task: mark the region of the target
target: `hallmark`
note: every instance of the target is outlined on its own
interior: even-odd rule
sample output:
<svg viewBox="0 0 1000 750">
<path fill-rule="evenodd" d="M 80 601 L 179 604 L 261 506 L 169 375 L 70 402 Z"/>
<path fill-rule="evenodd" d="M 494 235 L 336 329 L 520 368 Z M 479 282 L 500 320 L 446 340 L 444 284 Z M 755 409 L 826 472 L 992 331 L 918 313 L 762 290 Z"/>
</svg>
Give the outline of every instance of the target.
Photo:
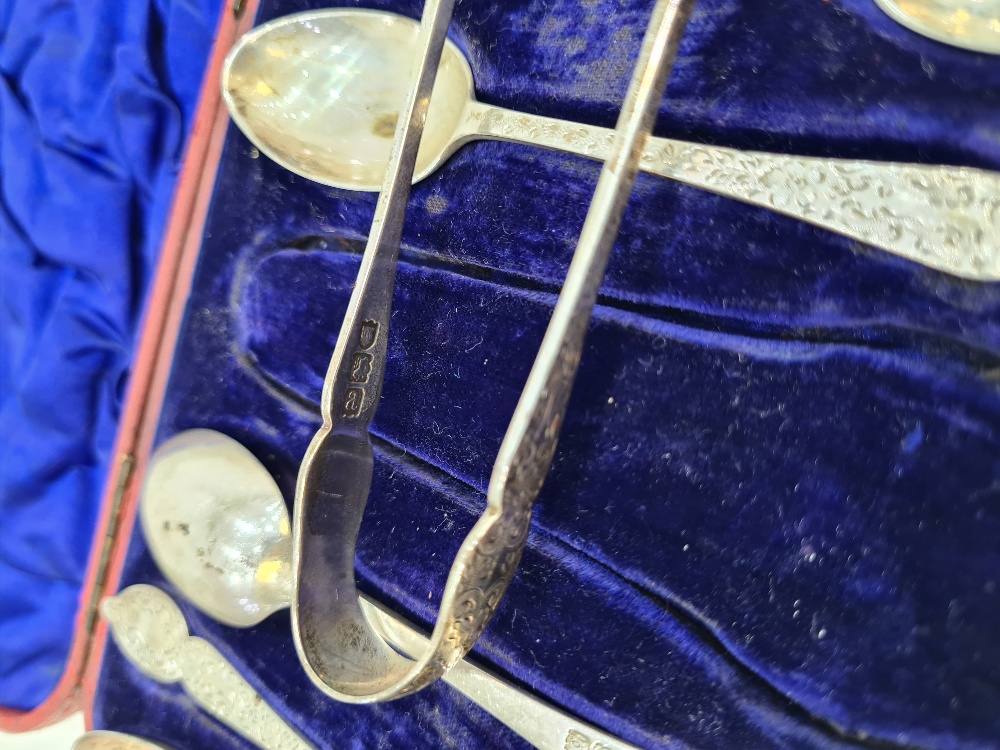
<svg viewBox="0 0 1000 750">
<path fill-rule="evenodd" d="M 355 418 L 359 416 L 361 412 L 364 399 L 364 390 L 357 387 L 352 387 L 347 389 L 344 402 L 342 415 L 346 418 Z"/>
<path fill-rule="evenodd" d="M 365 352 L 355 352 L 352 357 L 350 372 L 350 382 L 355 383 L 368 383 L 372 368 L 373 356 Z"/>
<path fill-rule="evenodd" d="M 364 320 L 359 328 L 358 341 L 359 351 L 355 351 L 352 356 L 348 376 L 349 382 L 353 384 L 366 384 L 370 381 L 374 365 L 374 356 L 363 350 L 371 350 L 378 341 L 379 324 L 374 320 Z M 347 389 L 341 415 L 346 418 L 356 418 L 360 416 L 364 404 L 365 392 L 362 387 L 352 386 Z"/>
<path fill-rule="evenodd" d="M 375 320 L 366 320 L 362 322 L 359 332 L 359 345 L 362 350 L 367 350 L 372 348 L 375 344 L 377 340 L 379 325 Z"/>
</svg>

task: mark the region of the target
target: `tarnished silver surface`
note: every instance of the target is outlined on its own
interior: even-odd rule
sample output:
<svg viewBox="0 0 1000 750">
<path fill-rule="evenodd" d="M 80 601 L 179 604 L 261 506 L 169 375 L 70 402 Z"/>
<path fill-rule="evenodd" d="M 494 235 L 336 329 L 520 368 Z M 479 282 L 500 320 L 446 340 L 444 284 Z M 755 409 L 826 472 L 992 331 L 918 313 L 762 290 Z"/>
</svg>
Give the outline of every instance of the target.
<svg viewBox="0 0 1000 750">
<path fill-rule="evenodd" d="M 426 0 L 411 70 L 409 94 L 394 123 L 396 133 L 383 186 L 356 283 L 324 383 L 321 404 L 323 424 L 306 451 L 298 476 L 293 522 L 293 568 L 292 631 L 297 652 L 308 677 L 329 696 L 342 701 L 360 703 L 392 699 L 411 693 L 439 678 L 446 666 L 433 650 L 415 662 L 399 654 L 374 629 L 362 612 L 354 577 L 355 547 L 371 483 L 374 461 L 368 429 L 379 403 L 384 374 L 389 323 L 401 235 L 417 152 L 454 0 Z"/>
<path fill-rule="evenodd" d="M 117 732 L 107 731 L 91 731 L 78 738 L 72 746 L 72 750 L 171 750 L 167 746 L 140 738 L 135 736 Z"/>
<path fill-rule="evenodd" d="M 623 108 L 612 153 L 603 170 L 565 284 L 529 378 L 495 462 L 485 510 L 457 552 L 444 589 L 439 615 L 426 650 L 413 661 L 397 652 L 363 614 L 354 576 L 355 548 L 373 473 L 373 454 L 368 430 L 381 394 L 394 279 L 403 215 L 423 122 L 451 8 L 451 0 L 428 0 L 420 28 L 419 55 L 407 107 L 403 108 L 386 179 L 361 267 L 324 385 L 321 405 L 324 423 L 307 450 L 298 478 L 293 524 L 293 576 L 292 626 L 296 648 L 307 674 L 328 696 L 358 704 L 405 697 L 438 679 L 470 650 L 488 623 L 514 575 L 528 535 L 531 506 L 550 467 L 592 308 L 635 176 L 639 160 L 694 0 L 661 0 L 656 5 Z"/>
<path fill-rule="evenodd" d="M 186 691 L 200 707 L 257 746 L 266 750 L 306 750 L 313 747 L 303 739 L 280 717 L 211 644 L 200 638 L 189 635 L 183 615 L 171 598 L 161 590 L 139 583 L 102 602 L 102 611 L 110 626 L 115 642 L 126 657 L 142 672 L 153 679 L 165 683 L 181 683 Z"/>
<path fill-rule="evenodd" d="M 241 39 L 227 59 L 223 74 L 223 95 L 236 123 L 261 151 L 290 170 L 324 184 L 356 190 L 379 190 L 388 161 L 396 119 L 408 92 L 407 83 L 418 27 L 414 21 L 391 13 L 349 9 L 327 9 L 285 17 L 259 27 Z M 640 169 L 795 218 L 946 272 L 975 280 L 1000 280 L 1000 175 L 989 171 L 958 167 L 789 156 L 700 145 L 671 139 L 648 138 Z M 445 46 L 415 170 L 415 181 L 430 175 L 464 143 L 483 138 L 527 143 L 605 161 L 612 152 L 613 130 L 505 110 L 475 102 L 472 72 L 460 50 L 449 41 Z M 967 23 L 965 36 L 1000 32 L 996 15 L 1000 0 L 882 0 L 908 12 L 953 6 L 955 19 L 968 12 L 977 23 Z"/>
<path fill-rule="evenodd" d="M 1000 54 L 1000 0 L 876 0 L 877 4 L 896 21 L 921 34 L 942 42 L 980 52 Z"/>
<path fill-rule="evenodd" d="M 221 612 L 223 621 L 244 628 L 263 620 L 264 613 L 291 606 L 289 520 L 278 488 L 259 462 L 254 468 L 244 463 L 249 451 L 230 437 L 207 430 L 191 430 L 165 442 L 153 456 L 142 502 L 169 507 L 181 494 L 200 494 L 203 505 L 223 509 L 215 515 L 212 538 L 207 538 L 197 516 L 190 520 L 190 533 L 179 538 L 177 544 L 149 546 L 158 565 L 177 588 L 207 614 L 214 617 Z M 587 737 L 587 747 L 628 750 L 633 746 L 569 716 L 543 701 L 522 691 L 490 673 L 462 659 L 442 679 L 535 746 L 544 750 L 562 750 Z M 362 595 L 361 610 L 383 637 L 403 654 L 415 656 L 427 650 L 427 638 L 396 614 Z M 207 474 L 224 474 L 236 460 L 259 485 L 239 488 L 254 498 L 254 502 L 232 502 L 234 486 L 224 482 L 214 483 L 207 489 L 200 478 Z M 199 546 L 209 544 L 208 554 L 219 563 L 203 571 L 189 563 Z M 285 580 L 277 584 L 269 577 L 255 577 L 264 563 L 279 563 L 275 569 Z M 228 581 L 257 581 L 242 589 L 242 596 L 224 595 Z M 289 544 L 251 543 L 254 532 L 263 540 L 271 540 L 274 526 Z M 168 533 L 156 523 L 145 531 L 146 536 Z M 269 549 L 284 550 L 288 558 L 276 561 Z M 209 604 L 202 591 L 223 592 Z M 168 643 L 182 636 L 165 626 Z M 171 472 L 159 471 L 159 463 L 169 459 Z M 268 606 L 259 606 L 254 600 L 258 594 L 268 600 Z M 161 664 L 152 667 L 173 677 Z M 211 455 L 204 455 L 204 446 L 212 447 Z M 236 545 L 229 538 L 241 540 Z"/>
</svg>

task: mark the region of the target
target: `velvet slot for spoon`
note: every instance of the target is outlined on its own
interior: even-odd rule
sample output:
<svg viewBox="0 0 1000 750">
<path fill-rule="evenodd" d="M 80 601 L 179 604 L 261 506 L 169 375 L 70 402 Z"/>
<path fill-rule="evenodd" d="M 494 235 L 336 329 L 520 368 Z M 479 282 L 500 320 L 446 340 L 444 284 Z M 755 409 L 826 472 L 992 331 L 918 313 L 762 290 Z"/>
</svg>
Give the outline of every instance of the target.
<svg viewBox="0 0 1000 750">
<path fill-rule="evenodd" d="M 263 153 L 286 168 L 323 184 L 351 190 L 378 191 L 389 157 L 394 119 L 407 93 L 405 76 L 419 27 L 413 20 L 388 12 L 337 8 L 294 14 L 263 25 L 242 38 L 225 61 L 221 90 L 235 122 Z M 800 156 L 740 150 L 663 138 L 648 138 L 639 169 L 794 218 L 954 275 L 981 281 L 1000 280 L 1000 174 L 975 168 Z M 613 130 L 505 109 L 476 102 L 472 68 L 456 44 L 446 42 L 415 168 L 415 182 L 424 179 L 442 166 L 460 147 L 477 139 L 491 139 L 533 145 L 603 161 L 612 154 Z"/>
</svg>

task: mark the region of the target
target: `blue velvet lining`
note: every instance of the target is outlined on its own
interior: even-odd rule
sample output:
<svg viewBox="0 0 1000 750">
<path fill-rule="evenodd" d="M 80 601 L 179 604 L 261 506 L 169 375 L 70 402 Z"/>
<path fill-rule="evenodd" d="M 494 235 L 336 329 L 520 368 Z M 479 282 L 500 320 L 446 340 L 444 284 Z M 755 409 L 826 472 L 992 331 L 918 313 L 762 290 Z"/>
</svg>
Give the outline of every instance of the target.
<svg viewBox="0 0 1000 750">
<path fill-rule="evenodd" d="M 217 0 L 1 0 L 0 9 L 0 337 L 0 705 L 24 710 L 40 705 L 59 679 L 72 641 L 74 620 L 130 363 L 138 318 L 168 211 L 187 126 L 192 117 L 218 13 Z"/>
<path fill-rule="evenodd" d="M 553 470 L 541 492 L 523 565 L 474 656 L 521 686 L 644 748 L 674 743 L 698 748 L 997 747 L 1000 734 L 1000 574 L 1000 346 L 998 285 L 963 282 L 785 218 L 644 175 L 637 183 L 598 303 Z M 599 169 L 582 159 L 510 144 L 476 143 L 412 192 L 395 300 L 384 398 L 373 428 L 377 467 L 358 549 L 361 586 L 419 623 L 431 623 L 454 551 L 481 510 L 490 467 L 554 305 Z M 953 50 L 904 31 L 864 1 L 704 0 L 698 5 L 657 125 L 657 134 L 792 153 L 940 162 L 1000 169 L 1000 59 Z M 318 422 L 317 401 L 374 209 L 374 197 L 312 185 L 272 164 L 231 128 L 159 435 L 193 427 L 216 428 L 242 441 L 265 463 L 291 500 L 298 463 Z M 602 125 L 613 122 L 649 10 L 649 1 L 458 3 L 452 37 L 469 53 L 481 100 Z M 191 629 L 219 646 L 273 705 L 321 747 L 520 747 L 522 741 L 444 686 L 380 707 L 335 704 L 310 687 L 294 656 L 285 613 L 245 632 L 224 628 L 187 606 Z M 111 646 L 97 706 L 98 725 L 142 733 L 184 747 L 243 747 L 238 739 L 196 720 L 188 698 L 140 678 Z M 125 583 L 164 584 L 138 534 L 130 551 Z M 266 0 L 262 20 L 312 6 L 295 0 Z M 417 16 L 417 2 L 363 3 Z"/>
</svg>

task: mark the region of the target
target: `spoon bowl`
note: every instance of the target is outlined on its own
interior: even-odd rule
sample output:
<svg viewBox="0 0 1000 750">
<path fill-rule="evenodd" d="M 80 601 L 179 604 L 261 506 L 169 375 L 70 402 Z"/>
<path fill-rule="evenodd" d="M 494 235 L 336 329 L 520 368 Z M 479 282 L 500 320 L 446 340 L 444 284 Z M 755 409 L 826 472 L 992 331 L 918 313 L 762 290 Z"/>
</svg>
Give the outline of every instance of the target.
<svg viewBox="0 0 1000 750">
<path fill-rule="evenodd" d="M 916 32 L 941 42 L 985 53 L 1000 54 L 1000 0 L 876 0 L 879 6 L 896 21 Z"/>
<path fill-rule="evenodd" d="M 183 432 L 162 444 L 152 457 L 139 513 L 147 545 L 163 574 L 199 608 L 220 622 L 237 627 L 251 627 L 290 603 L 291 594 L 291 536 L 289 516 L 282 495 L 270 474 L 246 448 L 228 436 L 211 430 L 200 429 Z"/>
<path fill-rule="evenodd" d="M 289 170 L 325 185 L 376 192 L 382 186 L 399 115 L 406 98 L 420 25 L 412 19 L 375 10 L 329 9 L 290 15 L 251 31 L 232 49 L 223 68 L 223 96 L 236 123 L 263 153 Z M 462 144 L 454 137 L 473 94 L 472 71 L 458 47 L 448 39 L 443 50 L 414 173 L 416 182 L 433 172 Z"/>
</svg>

